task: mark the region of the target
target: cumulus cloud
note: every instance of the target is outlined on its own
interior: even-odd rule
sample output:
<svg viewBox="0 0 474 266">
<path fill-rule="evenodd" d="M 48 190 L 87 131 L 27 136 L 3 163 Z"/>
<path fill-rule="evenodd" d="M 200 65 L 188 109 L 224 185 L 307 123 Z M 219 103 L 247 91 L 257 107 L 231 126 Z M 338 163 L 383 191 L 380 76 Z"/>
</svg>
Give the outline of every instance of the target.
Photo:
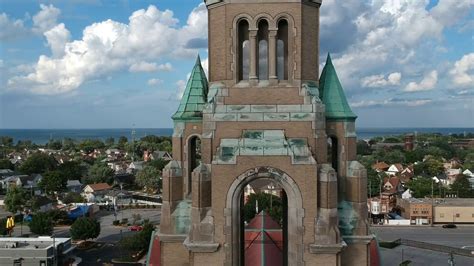
<svg viewBox="0 0 474 266">
<path fill-rule="evenodd" d="M 350 94 L 365 84 L 361 81 L 361 77 L 371 77 L 365 81 L 366 86 L 378 84 L 382 79 L 380 72 L 392 73 L 400 69 L 415 68 L 422 71 L 432 70 L 433 58 L 423 58 L 426 47 L 433 47 L 433 43 L 438 43 L 443 40 L 443 31 L 453 25 L 452 20 L 445 19 L 442 14 L 456 14 L 456 10 L 464 8 L 469 9 L 466 5 L 466 1 L 440 0 L 435 7 L 429 10 L 429 0 L 414 1 L 410 0 L 364 1 L 349 1 L 353 7 L 351 11 L 344 7 L 348 4 L 332 1 L 324 1 L 321 10 L 321 51 L 325 51 L 324 35 L 326 31 L 330 38 L 335 38 L 344 43 L 337 44 L 345 49 L 328 47 L 329 52 L 333 52 L 333 62 L 337 69 L 341 81 Z M 459 12 L 454 21 L 460 21 L 466 17 L 466 11 Z M 345 34 L 344 30 L 345 25 L 351 29 L 351 33 Z M 446 9 L 450 2 L 454 5 L 452 10 Z M 349 38 L 339 36 L 345 35 Z"/>
<path fill-rule="evenodd" d="M 180 27 L 172 11 L 168 10 L 163 11 L 152 5 L 145 9 L 141 9 L 132 13 L 127 24 L 109 20 L 95 23 L 86 27 L 83 31 L 82 40 L 75 40 L 65 43 L 63 56 L 58 57 L 41 55 L 36 64 L 34 71 L 26 75 L 13 77 L 8 80 L 8 89 L 22 89 L 38 94 L 58 94 L 74 91 L 86 81 L 104 77 L 118 70 L 130 68 L 135 64 L 148 60 L 157 60 L 165 56 L 188 56 L 196 54 L 196 50 L 186 48 L 186 44 L 191 40 L 197 38 L 205 38 L 207 34 L 207 12 L 205 4 L 201 4 L 191 12 L 185 25 Z M 51 30 L 55 28 L 54 24 L 59 13 L 53 6 L 42 6 L 42 10 L 32 19 L 38 32 L 45 29 Z M 54 42 L 52 37 L 50 42 L 57 44 L 56 55 L 61 51 L 59 41 Z M 158 70 L 169 70 L 170 65 L 157 66 Z M 61 36 L 65 37 L 65 30 Z"/>
<path fill-rule="evenodd" d="M 64 56 L 66 43 L 70 40 L 71 35 L 69 31 L 68 31 L 63 23 L 57 25 L 51 29 L 43 33 L 46 38 L 48 44 L 51 49 L 52 55 L 54 58 L 58 58 Z"/>
<path fill-rule="evenodd" d="M 169 72 L 173 70 L 172 65 L 169 63 L 161 64 L 159 65 L 155 63 L 151 63 L 144 61 L 143 61 L 132 64 L 129 69 L 130 72 L 153 72 L 160 71 Z"/>
<path fill-rule="evenodd" d="M 437 84 L 438 80 L 438 71 L 434 70 L 425 75 L 423 79 L 419 83 L 415 82 L 411 82 L 405 87 L 404 91 L 409 92 L 411 92 L 426 91 L 434 89 Z"/>
<path fill-rule="evenodd" d="M 355 108 L 379 107 L 387 107 L 391 106 L 400 107 L 406 106 L 404 107 L 413 107 L 422 106 L 430 103 L 433 101 L 430 99 L 404 99 L 390 98 L 392 99 L 382 100 L 374 100 L 362 101 L 351 103 L 351 106 Z"/>
<path fill-rule="evenodd" d="M 148 80 L 148 82 L 147 82 L 149 86 L 155 86 L 159 85 L 163 83 L 163 80 L 155 78 Z"/>
<path fill-rule="evenodd" d="M 36 34 L 41 34 L 53 28 L 57 25 L 57 20 L 61 12 L 60 10 L 52 5 L 47 6 L 49 5 L 40 4 L 40 9 L 41 9 L 37 14 L 33 16 L 33 32 L 38 33 Z"/>
<path fill-rule="evenodd" d="M 469 87 L 472 89 L 474 86 L 474 53 L 470 53 L 463 56 L 460 60 L 456 61 L 454 65 L 454 69 L 449 72 L 453 80 L 454 84 L 460 87 Z"/>
<path fill-rule="evenodd" d="M 451 26 L 455 24 L 460 21 L 463 17 L 467 15 L 472 7 L 472 1 L 468 0 L 440 0 L 438 4 L 435 7 L 434 6 L 430 12 L 434 18 L 446 26 Z"/>
<path fill-rule="evenodd" d="M 364 87 L 368 87 L 373 88 L 391 86 L 400 85 L 401 79 L 402 76 L 400 72 L 395 72 L 390 74 L 389 74 L 387 78 L 386 79 L 384 75 L 374 75 L 366 77 L 361 80 L 361 85 Z"/>
<path fill-rule="evenodd" d="M 9 41 L 17 38 L 24 35 L 27 31 L 22 20 L 18 20 L 10 19 L 6 13 L 0 13 L 0 41 Z"/>
</svg>

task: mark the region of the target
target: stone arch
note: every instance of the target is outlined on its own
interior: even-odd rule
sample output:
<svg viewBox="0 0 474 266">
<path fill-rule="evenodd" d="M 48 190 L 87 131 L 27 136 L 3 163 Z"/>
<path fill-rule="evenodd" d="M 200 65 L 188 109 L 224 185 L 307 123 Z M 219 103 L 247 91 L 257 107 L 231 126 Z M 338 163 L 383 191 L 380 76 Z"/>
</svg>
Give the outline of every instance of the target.
<svg viewBox="0 0 474 266">
<path fill-rule="evenodd" d="M 285 76 L 284 80 L 292 81 L 294 78 L 294 73 L 296 69 L 296 63 L 295 61 L 297 49 L 296 44 L 296 40 L 297 30 L 295 26 L 295 22 L 293 16 L 287 13 L 280 13 L 275 16 L 273 20 L 275 24 L 275 29 L 280 33 L 278 29 L 279 23 L 286 20 L 287 26 L 287 30 L 286 47 L 285 47 L 287 54 L 285 59 L 286 63 L 283 63 L 286 65 L 286 69 L 284 70 Z"/>
<path fill-rule="evenodd" d="M 269 14 L 265 13 L 261 13 L 259 14 L 253 18 L 253 25 L 252 23 L 253 28 L 257 29 L 259 24 L 261 20 L 266 20 L 268 24 L 270 30 L 276 28 L 274 19 Z"/>
<path fill-rule="evenodd" d="M 240 223 L 241 208 L 240 203 L 240 198 L 246 185 L 256 179 L 265 178 L 271 179 L 285 190 L 287 196 L 288 202 L 288 265 L 304 265 L 303 258 L 304 251 L 303 238 L 303 230 L 304 232 L 303 221 L 304 213 L 302 196 L 299 188 L 295 181 L 286 173 L 276 168 L 270 167 L 256 167 L 246 171 L 236 178 L 228 190 L 226 200 L 226 207 L 224 211 L 225 219 L 225 243 L 226 261 L 225 265 L 231 266 L 237 266 L 241 265 L 240 236 L 241 232 Z"/>
<path fill-rule="evenodd" d="M 244 68 L 243 63 L 243 55 L 242 46 L 243 40 L 241 40 L 242 36 L 242 32 L 239 31 L 239 26 L 243 21 L 247 22 L 248 26 L 247 32 L 252 29 L 254 19 L 249 14 L 243 13 L 236 16 L 233 21 L 233 27 L 231 39 L 232 39 L 232 44 L 231 53 L 233 57 L 232 69 L 234 73 L 235 82 L 239 82 L 239 81 L 248 79 L 248 77 L 244 78 L 243 69 Z M 248 39 L 249 32 L 246 33 L 247 43 Z"/>
</svg>

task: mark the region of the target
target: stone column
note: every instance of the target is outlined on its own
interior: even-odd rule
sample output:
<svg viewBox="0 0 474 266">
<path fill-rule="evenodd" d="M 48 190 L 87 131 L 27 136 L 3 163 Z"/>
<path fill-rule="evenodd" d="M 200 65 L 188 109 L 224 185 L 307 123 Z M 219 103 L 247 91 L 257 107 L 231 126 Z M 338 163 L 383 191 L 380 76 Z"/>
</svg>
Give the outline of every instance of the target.
<svg viewBox="0 0 474 266">
<path fill-rule="evenodd" d="M 269 79 L 271 84 L 276 84 L 278 79 L 277 74 L 277 30 L 275 29 L 269 31 L 269 58 L 268 62 L 269 72 Z"/>
<path fill-rule="evenodd" d="M 257 35 L 258 31 L 256 30 L 249 30 L 250 51 L 250 61 L 249 76 L 249 80 L 254 81 L 258 80 L 257 71 L 257 66 L 258 62 L 257 57 Z"/>
<path fill-rule="evenodd" d="M 174 226 L 172 220 L 172 214 L 176 208 L 176 207 L 183 198 L 182 190 L 183 188 L 183 183 L 182 170 L 179 161 L 171 161 L 163 170 L 163 192 L 162 197 L 163 201 L 162 208 L 161 213 L 162 211 L 161 219 L 160 232 L 166 234 L 174 234 Z"/>
</svg>

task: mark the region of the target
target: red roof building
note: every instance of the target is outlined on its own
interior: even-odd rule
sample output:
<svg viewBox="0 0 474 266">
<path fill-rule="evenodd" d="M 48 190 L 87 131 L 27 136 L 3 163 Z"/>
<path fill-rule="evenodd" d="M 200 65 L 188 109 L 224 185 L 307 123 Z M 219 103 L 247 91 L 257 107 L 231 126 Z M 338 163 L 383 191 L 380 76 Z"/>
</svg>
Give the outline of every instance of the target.
<svg viewBox="0 0 474 266">
<path fill-rule="evenodd" d="M 252 219 L 245 229 L 245 265 L 260 266 L 268 265 L 277 266 L 283 265 L 283 234 L 281 226 L 275 221 L 264 211 L 262 211 Z"/>
</svg>

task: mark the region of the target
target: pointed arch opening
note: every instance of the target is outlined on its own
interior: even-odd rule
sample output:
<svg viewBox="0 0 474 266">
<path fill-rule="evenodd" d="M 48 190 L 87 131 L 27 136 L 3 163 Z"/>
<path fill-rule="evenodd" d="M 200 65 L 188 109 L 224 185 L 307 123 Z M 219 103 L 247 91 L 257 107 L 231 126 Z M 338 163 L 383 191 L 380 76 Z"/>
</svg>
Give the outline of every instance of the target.
<svg viewBox="0 0 474 266">
<path fill-rule="evenodd" d="M 194 169 L 200 165 L 201 161 L 201 140 L 199 136 L 195 135 L 191 136 L 188 140 L 188 147 L 187 174 L 186 187 L 187 193 L 185 194 L 190 195 L 192 192 L 192 173 Z"/>
<path fill-rule="evenodd" d="M 249 24 L 247 20 L 243 19 L 238 22 L 238 42 L 237 46 L 238 50 L 238 80 L 249 80 L 250 57 L 250 53 L 249 30 Z"/>
<path fill-rule="evenodd" d="M 277 45 L 277 76 L 279 80 L 288 80 L 288 56 L 289 52 L 288 51 L 289 47 L 288 42 L 288 22 L 286 19 L 282 19 L 278 22 Z"/>
<path fill-rule="evenodd" d="M 332 166 L 335 171 L 336 171 L 337 173 L 339 164 L 338 159 L 338 142 L 337 138 L 333 136 L 329 136 L 327 140 L 328 147 L 327 148 L 328 155 L 327 157 L 329 162 Z"/>
</svg>

